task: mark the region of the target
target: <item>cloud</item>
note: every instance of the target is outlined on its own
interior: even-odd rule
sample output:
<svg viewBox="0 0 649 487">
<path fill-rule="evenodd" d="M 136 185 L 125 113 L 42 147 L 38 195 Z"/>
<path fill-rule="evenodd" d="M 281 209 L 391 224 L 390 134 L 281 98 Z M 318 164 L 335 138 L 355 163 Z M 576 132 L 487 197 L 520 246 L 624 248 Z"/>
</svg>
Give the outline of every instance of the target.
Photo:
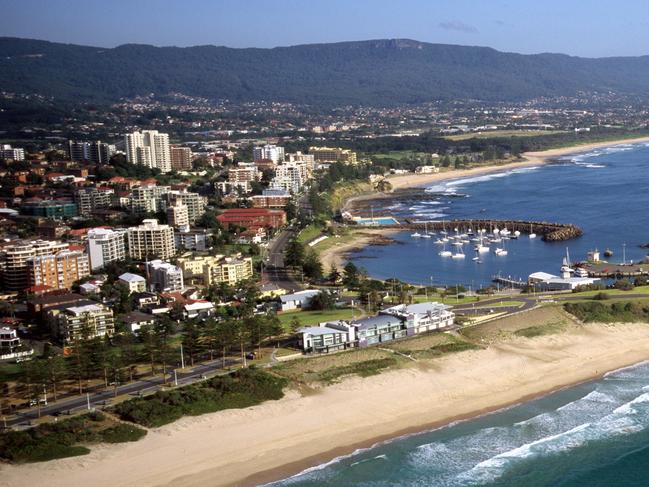
<svg viewBox="0 0 649 487">
<path fill-rule="evenodd" d="M 442 29 L 456 31 L 466 33 L 478 33 L 478 29 L 475 26 L 469 25 L 459 21 L 449 21 L 445 22 L 442 22 L 437 25 Z"/>
</svg>

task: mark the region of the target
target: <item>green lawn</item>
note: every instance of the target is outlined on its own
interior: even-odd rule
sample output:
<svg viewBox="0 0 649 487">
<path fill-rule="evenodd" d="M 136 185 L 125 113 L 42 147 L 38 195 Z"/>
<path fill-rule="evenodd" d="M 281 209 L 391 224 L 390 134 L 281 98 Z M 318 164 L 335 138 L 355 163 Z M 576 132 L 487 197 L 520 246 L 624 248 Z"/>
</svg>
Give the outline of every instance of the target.
<svg viewBox="0 0 649 487">
<path fill-rule="evenodd" d="M 302 243 L 305 244 L 318 237 L 322 232 L 321 226 L 316 225 L 310 225 L 301 230 L 297 237 L 297 240 Z"/>
<path fill-rule="evenodd" d="M 649 286 L 639 286 L 629 291 L 624 291 L 616 289 L 595 290 L 591 291 L 586 291 L 577 293 L 573 293 L 569 296 L 580 297 L 591 297 L 595 295 L 603 292 L 610 296 L 622 296 L 630 294 L 641 294 L 645 293 L 649 295 Z"/>
<path fill-rule="evenodd" d="M 281 313 L 278 316 L 283 326 L 288 330 L 288 326 L 291 320 L 295 317 L 299 319 L 302 326 L 311 326 L 325 321 L 342 320 L 340 319 L 348 320 L 352 318 L 352 312 L 353 310 L 353 317 L 360 318 L 361 313 L 358 309 L 344 308 L 325 311 L 297 311 Z"/>
</svg>

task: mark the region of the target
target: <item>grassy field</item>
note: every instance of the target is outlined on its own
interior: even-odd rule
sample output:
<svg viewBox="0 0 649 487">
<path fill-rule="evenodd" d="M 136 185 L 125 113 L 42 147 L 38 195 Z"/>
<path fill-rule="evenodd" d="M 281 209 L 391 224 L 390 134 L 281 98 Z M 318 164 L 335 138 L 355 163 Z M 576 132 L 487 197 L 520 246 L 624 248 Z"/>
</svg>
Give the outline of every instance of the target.
<svg viewBox="0 0 649 487">
<path fill-rule="evenodd" d="M 353 318 L 351 317 L 360 318 L 362 313 L 356 309 L 352 310 L 351 308 L 343 308 L 324 311 L 301 311 L 287 312 L 279 314 L 278 317 L 283 326 L 288 330 L 289 324 L 296 316 L 299 319 L 301 326 L 308 326 L 315 325 L 321 322 L 340 320 L 348 320 Z"/>
<path fill-rule="evenodd" d="M 524 137 L 550 135 L 560 133 L 567 133 L 564 131 L 526 130 L 494 130 L 492 131 L 477 132 L 455 135 L 445 136 L 446 139 L 455 141 L 473 139 L 493 138 L 502 137 Z"/>
<path fill-rule="evenodd" d="M 272 368 L 273 372 L 299 383 L 322 383 L 326 384 L 334 382 L 345 376 L 356 374 L 364 376 L 372 375 L 388 368 L 393 368 L 405 363 L 407 359 L 386 351 L 375 348 L 368 348 L 364 349 L 355 349 L 344 352 L 310 358 L 302 358 L 283 363 Z"/>
<path fill-rule="evenodd" d="M 381 159 L 408 160 L 419 160 L 425 162 L 430 154 L 423 152 L 419 152 L 407 150 L 402 151 L 392 151 L 384 153 L 374 154 L 373 153 L 372 158 Z"/>
<path fill-rule="evenodd" d="M 302 243 L 305 244 L 314 239 L 318 237 L 322 232 L 322 228 L 318 225 L 310 225 L 301 230 L 297 237 L 297 240 Z"/>
<path fill-rule="evenodd" d="M 497 340 L 509 338 L 513 336 L 524 336 L 531 337 L 545 334 L 556 333 L 571 326 L 577 326 L 576 320 L 568 314 L 564 312 L 561 306 L 546 306 L 528 311 L 523 315 L 505 317 L 462 329 L 460 333 L 467 339 L 479 344 L 490 343 Z"/>
</svg>

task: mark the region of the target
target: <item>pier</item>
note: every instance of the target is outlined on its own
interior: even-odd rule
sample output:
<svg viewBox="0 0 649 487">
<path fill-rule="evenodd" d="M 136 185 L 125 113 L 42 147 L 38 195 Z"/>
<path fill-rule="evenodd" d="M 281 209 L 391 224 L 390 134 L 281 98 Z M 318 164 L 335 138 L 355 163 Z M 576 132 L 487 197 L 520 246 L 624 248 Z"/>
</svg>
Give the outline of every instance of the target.
<svg viewBox="0 0 649 487">
<path fill-rule="evenodd" d="M 427 227 L 428 231 L 440 231 L 445 230 L 452 233 L 456 227 L 465 233 L 470 227 L 475 233 L 479 229 L 484 229 L 488 232 L 495 228 L 502 229 L 506 228 L 511 232 L 519 231 L 522 234 L 530 234 L 530 229 L 544 240 L 549 242 L 564 241 L 582 236 L 583 232 L 578 226 L 571 224 L 556 223 L 533 221 L 509 220 L 457 220 L 439 221 L 417 222 L 407 218 L 405 222 L 398 225 L 381 225 L 382 228 L 400 228 L 412 230 L 423 230 Z"/>
</svg>

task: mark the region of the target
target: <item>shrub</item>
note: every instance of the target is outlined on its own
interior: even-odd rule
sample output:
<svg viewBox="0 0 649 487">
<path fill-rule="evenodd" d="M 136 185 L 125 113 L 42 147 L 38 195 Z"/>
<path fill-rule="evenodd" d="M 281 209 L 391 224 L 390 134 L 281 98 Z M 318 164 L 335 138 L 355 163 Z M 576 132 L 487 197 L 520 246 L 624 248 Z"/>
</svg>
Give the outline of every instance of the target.
<svg viewBox="0 0 649 487">
<path fill-rule="evenodd" d="M 119 404 L 114 407 L 115 413 L 125 420 L 151 427 L 157 427 L 174 421 L 186 415 L 194 416 L 226 409 L 243 408 L 255 405 L 268 400 L 275 400 L 283 397 L 283 389 L 287 383 L 286 379 L 277 377 L 268 373 L 258 370 L 245 369 L 229 375 L 213 378 L 207 381 L 167 391 L 160 391 L 147 397 L 133 399 Z"/>
<path fill-rule="evenodd" d="M 78 443 L 96 443 L 103 442 L 116 443 L 128 441 L 136 441 L 145 435 L 146 431 L 131 425 L 120 424 L 112 426 L 103 413 L 95 412 L 80 416 L 74 417 L 56 423 L 42 424 L 26 431 L 11 431 L 0 434 L 0 458 L 14 462 L 37 462 L 82 455 L 89 453 L 89 449 Z"/>
</svg>

